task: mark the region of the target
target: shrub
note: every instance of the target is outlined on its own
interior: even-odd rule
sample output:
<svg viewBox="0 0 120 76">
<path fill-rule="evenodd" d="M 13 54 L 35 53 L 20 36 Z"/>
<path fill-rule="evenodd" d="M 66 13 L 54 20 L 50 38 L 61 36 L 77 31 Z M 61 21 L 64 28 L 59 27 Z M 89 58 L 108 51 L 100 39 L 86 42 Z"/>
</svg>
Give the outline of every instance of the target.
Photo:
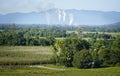
<svg viewBox="0 0 120 76">
<path fill-rule="evenodd" d="M 73 62 L 73 66 L 77 67 L 78 68 L 90 68 L 92 65 L 92 57 L 88 50 L 82 50 L 78 52 L 74 55 Z"/>
<path fill-rule="evenodd" d="M 100 67 L 101 62 L 100 61 L 99 57 L 98 52 L 97 50 L 92 50 L 91 53 L 93 62 L 92 63 L 92 68 L 96 68 Z"/>
<path fill-rule="evenodd" d="M 58 59 L 59 63 L 67 67 L 72 67 L 73 65 L 72 66 L 73 58 L 74 54 L 78 51 L 79 51 L 83 49 L 89 49 L 90 46 L 88 42 L 84 40 L 82 40 L 79 38 L 66 38 L 66 39 L 58 41 L 57 41 L 53 47 L 55 51 L 56 49 L 57 52 L 55 53 L 59 53 L 58 52 L 60 53 L 56 55 L 58 55 Z"/>
<path fill-rule="evenodd" d="M 103 66 L 116 65 L 118 63 L 120 63 L 120 51 L 118 50 L 113 50 L 107 49 L 103 49 L 99 51 L 99 57 L 103 65 Z"/>
</svg>

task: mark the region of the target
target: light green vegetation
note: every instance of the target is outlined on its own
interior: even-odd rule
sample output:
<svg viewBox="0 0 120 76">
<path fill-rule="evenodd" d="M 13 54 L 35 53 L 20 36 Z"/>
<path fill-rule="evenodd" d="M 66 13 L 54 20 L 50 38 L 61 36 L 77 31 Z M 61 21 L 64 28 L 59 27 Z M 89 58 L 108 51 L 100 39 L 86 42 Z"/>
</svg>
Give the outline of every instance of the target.
<svg viewBox="0 0 120 76">
<path fill-rule="evenodd" d="M 75 31 L 66 31 L 67 34 L 72 33 L 73 33 L 73 32 L 77 34 L 79 32 Z"/>
<path fill-rule="evenodd" d="M 108 34 L 113 36 L 117 36 L 120 35 L 120 32 L 98 32 L 98 34 Z M 83 34 L 90 33 L 97 33 L 95 32 L 83 32 Z"/>
<path fill-rule="evenodd" d="M 106 34 L 109 34 L 113 36 L 120 35 L 120 32 L 98 32 L 98 34 L 104 34 L 102 33 Z M 73 32 L 77 34 L 79 32 L 75 31 L 66 31 L 66 33 L 73 33 Z M 95 32 L 91 32 L 84 31 L 82 32 L 83 34 L 90 33 L 97 33 Z"/>
<path fill-rule="evenodd" d="M 80 69 L 72 68 L 68 68 L 65 70 L 56 70 L 52 69 L 54 70 L 48 69 L 39 68 L 29 67 L 19 67 L 15 68 L 16 67 L 12 68 L 0 68 L 0 76 L 120 76 L 120 67 L 112 67 L 106 68 L 92 69 Z M 61 66 L 60 67 L 48 65 L 48 67 L 60 68 Z"/>
<path fill-rule="evenodd" d="M 64 37 L 62 38 L 54 38 L 57 40 L 61 40 L 66 39 Z"/>
<path fill-rule="evenodd" d="M 52 57 L 52 51 L 51 53 L 50 47 L 35 46 L 0 46 L 0 64 L 3 65 L 7 65 L 5 64 L 9 65 L 12 64 L 16 65 L 20 65 L 25 64 L 23 65 L 28 64 L 36 64 L 45 63 L 49 63 L 50 61 L 51 55 Z"/>
</svg>

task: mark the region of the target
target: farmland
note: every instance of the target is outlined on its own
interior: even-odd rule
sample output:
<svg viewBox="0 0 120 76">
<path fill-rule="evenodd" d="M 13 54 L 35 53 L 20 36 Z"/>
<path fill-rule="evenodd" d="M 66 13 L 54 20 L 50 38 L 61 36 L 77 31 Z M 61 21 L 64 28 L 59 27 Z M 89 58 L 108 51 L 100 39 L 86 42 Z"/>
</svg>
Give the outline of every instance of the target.
<svg viewBox="0 0 120 76">
<path fill-rule="evenodd" d="M 0 76 L 17 76 L 15 75 L 22 76 L 72 76 L 91 76 L 89 75 L 96 76 L 120 76 L 120 45 L 120 33 L 118 32 L 113 32 L 117 30 L 111 30 L 111 32 L 107 31 L 106 32 L 102 31 L 89 31 L 81 30 L 81 28 L 75 28 L 71 29 L 71 27 L 51 27 L 53 26 L 44 27 L 38 26 L 40 27 L 20 27 L 17 25 L 11 25 L 11 27 L 14 26 L 15 28 L 9 28 L 4 27 L 2 32 L 1 30 L 0 33 Z"/>
<path fill-rule="evenodd" d="M 50 47 L 36 46 L 0 46 L 1 50 L 0 48 L 0 76 L 74 76 L 72 75 L 79 76 L 91 76 L 89 75 L 96 76 L 119 76 L 120 74 L 120 67 L 110 67 L 91 69 L 78 69 L 73 67 L 69 68 L 62 66 L 58 66 L 50 64 L 49 65 L 50 61 L 49 63 L 50 58 L 52 55 L 52 50 L 51 52 Z M 48 67 L 46 68 L 38 67 L 36 66 L 40 66 L 39 65 L 42 66 Z M 55 68 L 53 69 L 46 69 L 48 68 Z M 43 63 L 43 62 L 45 63 L 40 65 L 40 63 Z M 34 65 L 33 66 L 33 63 L 36 64 L 38 65 Z M 33 67 L 30 67 L 31 64 Z M 59 70 L 60 69 L 65 69 L 63 70 Z M 57 68 L 58 70 L 56 70 Z M 15 65 L 12 65 L 13 64 Z"/>
<path fill-rule="evenodd" d="M 28 65 L 32 64 L 36 64 L 49 63 L 50 61 L 51 55 L 52 57 L 52 51 L 51 53 L 50 47 L 35 46 L 0 46 L 0 65 L 13 65 L 11 64 L 18 65 L 24 65 L 22 64 L 27 65 L 28 63 Z"/>
<path fill-rule="evenodd" d="M 120 4 L 120 0 L 73 0 L 69 0 L 71 1 L 66 0 L 62 1 L 62 0 L 9 0 L 0 0 L 0 76 L 120 76 Z"/>
</svg>

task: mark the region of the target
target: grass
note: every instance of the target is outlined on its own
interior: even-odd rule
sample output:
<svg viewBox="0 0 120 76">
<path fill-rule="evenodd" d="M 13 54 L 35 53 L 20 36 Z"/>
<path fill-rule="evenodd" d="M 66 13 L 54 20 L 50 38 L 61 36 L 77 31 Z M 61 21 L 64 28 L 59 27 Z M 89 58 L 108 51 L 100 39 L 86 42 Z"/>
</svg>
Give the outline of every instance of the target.
<svg viewBox="0 0 120 76">
<path fill-rule="evenodd" d="M 4 67 L 0 67 L 0 76 L 120 76 L 120 67 L 109 67 L 105 68 L 91 69 L 82 69 L 70 68 L 66 68 L 68 69 L 63 71 L 57 70 L 52 70 L 40 68 L 35 68 L 31 67 L 33 68 L 29 67 L 13 67 L 15 68 L 11 67 L 8 68 Z M 59 67 L 52 65 L 54 66 L 48 65 L 50 67 L 54 67 L 59 68 L 62 66 L 57 66 Z"/>
<path fill-rule="evenodd" d="M 0 46 L 0 65 L 26 65 L 30 64 L 29 65 L 33 64 L 37 64 L 48 63 L 50 62 L 50 59 L 52 55 L 52 53 L 50 49 L 50 47 L 35 46 Z"/>
<path fill-rule="evenodd" d="M 106 68 L 92 69 L 87 69 L 73 70 L 75 69 L 71 70 L 70 70 L 64 73 L 65 76 L 75 76 L 73 75 L 78 76 L 120 76 L 120 68 L 118 67 L 108 67 L 110 68 Z"/>
<path fill-rule="evenodd" d="M 35 68 L 23 67 L 20 67 L 16 68 L 1 68 L 0 71 L 0 76 L 52 76 L 52 74 L 56 73 L 59 71 L 47 70 L 48 69 Z"/>
<path fill-rule="evenodd" d="M 50 49 L 50 47 L 34 46 L 0 46 L 0 76 L 120 76 L 120 67 L 109 67 L 103 68 L 87 69 L 79 69 L 72 67 L 71 68 L 67 68 L 63 66 L 57 66 L 50 64 L 41 64 L 44 63 L 51 63 L 49 62 L 52 55 L 52 53 Z M 51 69 L 36 67 L 30 67 L 31 65 L 34 66 L 44 66 L 50 68 L 55 68 L 55 69 Z M 56 69 L 64 69 L 66 70 L 54 70 Z M 32 65 L 34 64 L 40 64 L 38 65 Z"/>
</svg>

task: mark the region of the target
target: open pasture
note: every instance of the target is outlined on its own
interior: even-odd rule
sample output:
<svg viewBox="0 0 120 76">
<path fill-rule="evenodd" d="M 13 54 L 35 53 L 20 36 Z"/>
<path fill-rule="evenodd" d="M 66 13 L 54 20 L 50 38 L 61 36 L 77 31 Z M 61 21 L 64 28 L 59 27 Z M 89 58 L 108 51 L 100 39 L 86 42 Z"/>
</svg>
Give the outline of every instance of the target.
<svg viewBox="0 0 120 76">
<path fill-rule="evenodd" d="M 39 64 L 46 63 L 50 63 L 50 59 L 52 55 L 52 53 L 50 49 L 50 47 L 35 46 L 0 46 L 0 65 L 24 65 Z"/>
</svg>

